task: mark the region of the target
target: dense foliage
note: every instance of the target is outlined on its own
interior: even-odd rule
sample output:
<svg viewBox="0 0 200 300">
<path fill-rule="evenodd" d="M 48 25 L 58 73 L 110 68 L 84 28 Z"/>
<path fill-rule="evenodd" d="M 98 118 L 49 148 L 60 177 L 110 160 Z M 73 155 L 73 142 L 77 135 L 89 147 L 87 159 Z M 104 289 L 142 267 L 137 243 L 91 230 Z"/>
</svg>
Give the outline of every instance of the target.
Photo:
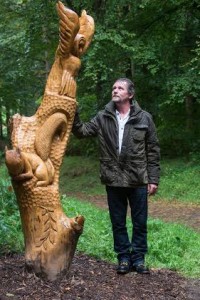
<svg viewBox="0 0 200 300">
<path fill-rule="evenodd" d="M 163 154 L 172 156 L 193 153 L 197 152 L 200 145 L 200 125 L 198 121 L 200 113 L 200 72 L 200 5 L 198 0 L 170 0 L 166 1 L 154 0 L 141 0 L 115 1 L 94 0 L 72 1 L 62 1 L 79 14 L 83 8 L 95 19 L 96 29 L 94 38 L 88 53 L 83 57 L 81 70 L 78 80 L 78 99 L 83 120 L 87 120 L 91 117 L 109 101 L 111 86 L 116 78 L 125 76 L 135 81 L 136 97 L 142 107 L 152 113 L 157 126 Z M 18 111 L 23 114 L 29 115 L 33 113 L 39 100 L 42 96 L 47 76 L 54 58 L 55 49 L 58 42 L 58 20 L 55 8 L 56 0 L 6 0 L 0 3 L 0 11 L 2 23 L 0 25 L 0 71 L 0 135 L 5 138 L 7 122 L 10 114 Z M 70 152 L 92 154 L 96 145 L 90 142 L 85 146 L 81 141 L 81 145 L 75 140 L 71 145 Z"/>
</svg>

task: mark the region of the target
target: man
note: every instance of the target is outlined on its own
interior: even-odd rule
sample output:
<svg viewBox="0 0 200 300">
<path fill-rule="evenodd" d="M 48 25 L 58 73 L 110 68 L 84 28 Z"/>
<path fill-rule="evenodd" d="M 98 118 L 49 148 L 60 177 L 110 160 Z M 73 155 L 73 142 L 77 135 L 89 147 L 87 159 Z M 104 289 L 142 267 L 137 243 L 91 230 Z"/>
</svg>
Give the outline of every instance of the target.
<svg viewBox="0 0 200 300">
<path fill-rule="evenodd" d="M 121 274 L 125 274 L 132 270 L 142 274 L 148 274 L 149 270 L 145 265 L 145 255 L 147 251 L 147 196 L 155 194 L 158 186 L 160 167 L 159 168 L 160 154 L 158 141 L 154 124 L 150 114 L 142 110 L 134 99 L 134 86 L 133 82 L 126 78 L 120 78 L 114 84 L 112 90 L 112 100 L 90 122 L 82 123 L 79 118 L 78 113 L 76 114 L 73 129 L 73 133 L 79 137 L 98 136 L 100 144 L 100 176 L 102 183 L 106 185 L 107 197 L 113 233 L 114 243 L 114 249 L 117 254 L 118 262 L 117 273 Z M 131 209 L 131 217 L 133 226 L 131 242 L 129 239 L 126 226 L 126 220 L 128 201 Z"/>
</svg>

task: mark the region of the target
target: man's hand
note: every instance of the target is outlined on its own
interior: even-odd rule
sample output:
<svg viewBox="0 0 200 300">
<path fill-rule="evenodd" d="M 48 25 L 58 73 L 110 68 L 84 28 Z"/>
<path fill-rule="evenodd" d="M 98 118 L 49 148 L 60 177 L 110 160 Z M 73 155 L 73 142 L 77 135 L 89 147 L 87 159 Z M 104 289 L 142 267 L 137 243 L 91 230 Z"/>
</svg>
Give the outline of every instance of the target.
<svg viewBox="0 0 200 300">
<path fill-rule="evenodd" d="M 153 184 L 148 184 L 148 193 L 149 195 L 153 195 L 157 192 L 158 186 L 159 185 Z"/>
</svg>

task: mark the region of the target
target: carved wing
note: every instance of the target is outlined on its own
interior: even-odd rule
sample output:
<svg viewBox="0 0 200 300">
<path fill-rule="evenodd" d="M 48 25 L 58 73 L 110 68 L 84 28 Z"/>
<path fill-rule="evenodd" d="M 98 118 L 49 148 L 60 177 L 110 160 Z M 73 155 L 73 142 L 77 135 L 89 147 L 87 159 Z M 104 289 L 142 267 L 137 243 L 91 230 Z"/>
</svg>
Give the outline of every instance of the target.
<svg viewBox="0 0 200 300">
<path fill-rule="evenodd" d="M 84 54 L 89 46 L 91 41 L 94 34 L 94 21 L 92 17 L 88 15 L 87 14 L 85 10 L 83 10 L 80 18 L 79 19 L 80 24 L 80 28 L 78 33 L 75 38 L 74 43 L 73 49 L 72 50 L 72 54 L 76 56 L 77 57 L 79 57 Z"/>
<path fill-rule="evenodd" d="M 87 14 L 85 10 L 83 10 L 80 18 L 79 19 L 80 25 L 80 29 L 78 33 L 79 34 L 83 36 L 85 38 L 86 42 L 82 51 L 81 55 L 85 53 L 85 52 L 89 46 L 91 42 L 92 38 L 94 34 L 95 27 L 93 18 Z"/>
<path fill-rule="evenodd" d="M 61 1 L 57 1 L 59 2 L 56 5 L 58 14 L 60 18 L 59 25 L 59 38 L 60 38 L 58 47 L 57 54 L 62 56 L 63 57 L 68 57 L 72 50 L 74 44 L 74 40 L 80 28 L 79 19 L 78 15 L 73 11 L 65 7 Z"/>
</svg>

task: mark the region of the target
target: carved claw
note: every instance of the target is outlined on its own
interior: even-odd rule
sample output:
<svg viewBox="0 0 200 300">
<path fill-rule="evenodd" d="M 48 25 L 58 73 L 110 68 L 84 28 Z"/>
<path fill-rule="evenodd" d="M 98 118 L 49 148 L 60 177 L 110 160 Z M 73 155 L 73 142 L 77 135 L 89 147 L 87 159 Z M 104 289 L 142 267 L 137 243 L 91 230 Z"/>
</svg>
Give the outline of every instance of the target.
<svg viewBox="0 0 200 300">
<path fill-rule="evenodd" d="M 12 179 L 17 182 L 24 181 L 28 180 L 33 178 L 33 173 L 29 172 L 25 173 L 24 173 L 17 176 L 12 176 L 11 174 Z"/>
<path fill-rule="evenodd" d="M 46 181 L 38 181 L 36 184 L 37 187 L 47 187 L 45 186 L 49 185 L 49 181 L 48 180 Z"/>
</svg>

